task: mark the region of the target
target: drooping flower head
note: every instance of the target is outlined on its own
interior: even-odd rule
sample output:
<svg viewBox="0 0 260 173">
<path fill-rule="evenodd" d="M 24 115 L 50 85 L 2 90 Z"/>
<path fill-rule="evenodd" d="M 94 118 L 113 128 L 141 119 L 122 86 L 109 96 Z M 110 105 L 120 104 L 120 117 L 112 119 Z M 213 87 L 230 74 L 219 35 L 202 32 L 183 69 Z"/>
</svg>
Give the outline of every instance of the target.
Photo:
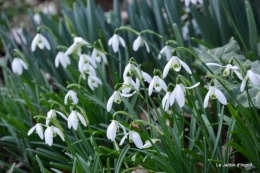
<svg viewBox="0 0 260 173">
<path fill-rule="evenodd" d="M 57 68 L 59 65 L 60 63 L 63 67 L 64 68 L 68 67 L 66 66 L 71 64 L 69 63 L 71 63 L 69 58 L 68 55 L 67 56 L 64 52 L 60 51 L 59 51 L 55 58 L 55 67 Z"/>
<path fill-rule="evenodd" d="M 123 47 L 127 46 L 125 44 L 125 42 L 122 37 L 121 37 L 116 33 L 109 39 L 108 44 L 110 46 L 112 45 L 113 50 L 115 53 L 118 52 L 119 47 L 120 43 Z"/>
<path fill-rule="evenodd" d="M 172 52 L 173 48 L 171 46 L 167 45 L 163 47 L 160 51 L 159 56 L 158 54 L 158 59 L 161 59 L 162 55 L 165 55 L 168 62 L 170 60 L 172 56 Z"/>
<path fill-rule="evenodd" d="M 71 53 L 77 49 L 77 47 L 79 47 L 83 45 L 87 45 L 87 47 L 90 47 L 90 44 L 82 38 L 80 37 L 75 37 L 74 39 L 74 43 L 69 47 L 65 53 L 66 55 L 70 55 Z"/>
<path fill-rule="evenodd" d="M 235 66 L 234 66 L 231 64 L 229 64 L 225 66 L 219 65 L 221 64 L 213 63 L 206 63 L 207 66 L 212 66 L 225 67 L 225 69 L 223 73 L 223 76 L 229 76 L 233 71 L 241 81 L 242 80 L 243 80 L 242 76 L 239 71 L 239 67 Z"/>
<path fill-rule="evenodd" d="M 67 118 L 63 113 L 53 109 L 51 109 L 51 110 L 47 112 L 46 125 L 47 126 L 49 126 L 49 123 L 52 118 L 56 118 L 57 117 L 56 113 L 58 113 L 58 115 L 60 115 L 63 119 L 67 120 Z"/>
<path fill-rule="evenodd" d="M 138 47 L 143 47 L 145 44 L 146 49 L 149 54 L 150 50 L 150 49 L 148 44 L 140 34 L 134 42 L 133 45 L 133 50 L 136 51 L 140 48 Z"/>
<path fill-rule="evenodd" d="M 78 124 L 78 120 L 80 120 L 80 121 L 85 127 L 87 126 L 86 121 L 82 114 L 81 114 L 75 110 L 72 110 L 71 114 L 69 116 L 67 121 L 69 130 L 72 126 L 74 129 L 75 130 L 77 130 Z"/>
<path fill-rule="evenodd" d="M 122 100 L 122 97 L 130 97 L 136 93 L 136 91 L 131 94 L 126 94 L 120 93 L 119 89 L 122 87 L 120 85 L 116 85 L 115 88 L 115 90 L 111 97 L 109 99 L 107 103 L 107 110 L 109 113 L 111 109 L 114 102 L 118 104 L 120 104 Z"/>
<path fill-rule="evenodd" d="M 204 100 L 204 108 L 206 108 L 208 106 L 209 98 L 214 99 L 218 99 L 218 101 L 224 105 L 227 105 L 227 101 L 225 95 L 221 92 L 223 91 L 219 90 L 216 86 L 215 87 L 212 81 L 210 88 L 209 86 L 209 90 Z"/>
<path fill-rule="evenodd" d="M 134 143 L 137 148 L 142 149 L 143 145 L 143 142 L 139 134 L 140 133 L 138 133 L 132 129 L 131 130 L 131 126 L 130 125 L 130 130 L 129 132 L 124 134 L 124 136 L 121 140 L 119 144 L 120 145 L 122 145 L 127 137 L 129 136 L 129 141 Z"/>
<path fill-rule="evenodd" d="M 57 133 L 63 141 L 65 141 L 64 137 L 62 133 L 59 128 L 58 128 L 54 126 L 48 126 L 44 133 L 45 141 L 45 143 L 49 145 L 50 147 L 53 143 L 53 137 L 56 136 Z"/>
<path fill-rule="evenodd" d="M 71 98 L 74 104 L 77 104 L 78 102 L 78 100 L 76 92 L 72 90 L 69 90 L 64 99 L 64 104 L 66 105 L 68 101 L 68 98 Z"/>
<path fill-rule="evenodd" d="M 171 94 L 170 100 L 170 104 L 171 106 L 174 102 L 176 100 L 180 108 L 181 108 L 185 105 L 185 101 L 186 89 L 192 89 L 196 87 L 201 83 L 199 82 L 194 85 L 190 87 L 185 87 L 182 83 L 178 82 L 178 81 L 177 79 L 177 83 L 175 88 Z"/>
<path fill-rule="evenodd" d="M 51 48 L 50 49 L 50 45 L 48 41 L 41 33 L 37 33 L 35 37 L 32 42 L 31 46 L 31 50 L 34 52 L 36 50 L 36 46 L 37 46 L 41 49 L 44 49 L 45 46 L 49 51 Z"/>
<path fill-rule="evenodd" d="M 159 92 L 160 91 L 163 89 L 166 93 L 167 88 L 166 84 L 160 76 L 161 76 L 161 74 L 160 70 L 156 69 L 154 71 L 154 76 L 149 86 L 148 93 L 149 91 L 149 95 L 151 95 L 153 91 L 153 88 L 157 91 Z"/>
<path fill-rule="evenodd" d="M 131 58 L 129 61 L 129 62 L 125 68 L 123 73 L 123 77 L 124 81 L 127 76 L 127 73 L 138 75 L 138 78 L 142 78 L 145 81 L 149 83 L 150 83 L 152 79 L 150 75 L 147 73 L 143 71 L 136 67 L 134 58 Z"/>
<path fill-rule="evenodd" d="M 26 71 L 28 68 L 26 64 L 22 59 L 18 58 L 14 58 L 12 64 L 12 69 L 13 73 L 20 75 L 22 74 L 24 68 Z"/>
<path fill-rule="evenodd" d="M 94 48 L 92 53 L 91 56 L 96 62 L 100 63 L 101 61 L 101 57 L 102 59 L 106 65 L 107 63 L 107 59 L 105 53 L 104 53 L 99 50 Z"/>
<path fill-rule="evenodd" d="M 246 75 L 242 81 L 240 89 L 241 92 L 243 92 L 245 87 L 248 80 L 254 85 L 258 85 L 260 81 L 260 75 L 256 73 L 250 69 L 250 70 L 247 71 Z"/>
<path fill-rule="evenodd" d="M 184 68 L 189 74 L 193 74 L 192 73 L 188 65 L 180 59 L 177 57 L 175 52 L 173 52 L 173 55 L 169 62 L 167 63 L 163 71 L 163 77 L 164 79 L 167 75 L 170 69 L 172 68 L 177 72 L 179 72 L 181 69 L 181 67 L 185 67 Z"/>
<path fill-rule="evenodd" d="M 35 130 L 36 132 L 42 140 L 44 138 L 43 133 L 43 131 L 42 124 L 38 123 L 30 129 L 27 134 L 28 136 L 31 135 Z"/>
<path fill-rule="evenodd" d="M 125 94 L 129 93 L 131 90 L 131 88 L 133 88 L 138 91 L 140 86 L 140 82 L 138 78 L 137 77 L 136 82 L 132 79 L 131 74 L 128 72 L 125 79 L 124 80 L 123 84 L 124 88 L 122 89 L 122 93 Z M 127 87 L 128 86 L 130 87 Z"/>
</svg>

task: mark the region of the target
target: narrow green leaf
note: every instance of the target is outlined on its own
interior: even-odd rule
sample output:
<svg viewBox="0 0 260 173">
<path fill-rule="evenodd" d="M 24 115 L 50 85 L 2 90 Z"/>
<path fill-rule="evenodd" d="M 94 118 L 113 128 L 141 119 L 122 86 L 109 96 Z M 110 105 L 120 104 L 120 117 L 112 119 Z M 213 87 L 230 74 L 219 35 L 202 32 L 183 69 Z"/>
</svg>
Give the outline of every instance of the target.
<svg viewBox="0 0 260 173">
<path fill-rule="evenodd" d="M 15 164 L 14 162 L 8 171 L 8 173 L 12 173 L 15 166 Z"/>
<path fill-rule="evenodd" d="M 120 172 L 120 169 L 126 155 L 130 147 L 129 145 L 126 145 L 122 151 L 121 152 L 119 157 L 115 168 L 115 172 Z"/>
</svg>

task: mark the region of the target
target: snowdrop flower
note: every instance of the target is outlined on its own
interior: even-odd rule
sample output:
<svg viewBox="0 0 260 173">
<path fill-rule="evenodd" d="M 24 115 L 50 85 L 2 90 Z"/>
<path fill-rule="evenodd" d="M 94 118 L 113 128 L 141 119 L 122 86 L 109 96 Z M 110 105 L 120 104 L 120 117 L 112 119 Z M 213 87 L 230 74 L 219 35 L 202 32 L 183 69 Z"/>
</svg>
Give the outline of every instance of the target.
<svg viewBox="0 0 260 173">
<path fill-rule="evenodd" d="M 196 4 L 198 2 L 202 4 L 203 2 L 203 0 L 185 0 L 185 5 L 188 6 L 189 6 L 190 2 L 193 2 L 191 3 Z"/>
<path fill-rule="evenodd" d="M 93 75 L 89 74 L 88 79 L 88 85 L 90 88 L 90 89 L 94 91 L 94 89 L 98 87 L 98 83 L 99 85 L 103 85 L 102 84 L 101 80 L 97 77 Z"/>
<path fill-rule="evenodd" d="M 53 136 L 56 136 L 57 133 L 63 141 L 65 141 L 64 137 L 59 128 L 52 126 L 48 126 L 44 133 L 45 141 L 45 143 L 49 145 L 50 147 L 53 143 Z"/>
<path fill-rule="evenodd" d="M 170 105 L 171 93 L 173 92 L 169 91 L 169 88 L 162 100 L 162 106 L 165 111 L 168 111 Z"/>
<path fill-rule="evenodd" d="M 76 92 L 72 90 L 68 90 L 70 91 L 66 94 L 64 101 L 65 106 L 67 103 L 68 98 L 70 97 L 75 105 L 76 104 L 78 103 L 78 100 Z"/>
<path fill-rule="evenodd" d="M 125 44 L 125 42 L 122 37 L 121 37 L 117 34 L 115 34 L 109 39 L 108 44 L 110 47 L 112 45 L 113 50 L 115 53 L 118 52 L 119 46 L 120 43 L 123 47 L 127 46 Z"/>
<path fill-rule="evenodd" d="M 107 134 L 107 138 L 112 141 L 114 141 L 116 136 L 116 133 L 119 127 L 121 127 L 123 129 L 124 135 L 126 135 L 126 131 L 124 126 L 120 124 L 117 120 L 112 120 L 109 126 L 108 126 L 106 134 Z"/>
<path fill-rule="evenodd" d="M 27 70 L 28 68 L 26 64 L 22 59 L 18 58 L 14 58 L 12 64 L 12 71 L 16 74 L 21 75 L 23 71 L 23 68 Z"/>
<path fill-rule="evenodd" d="M 68 64 L 69 66 L 70 64 L 70 60 L 68 56 L 69 55 L 67 55 L 63 52 L 61 51 L 60 50 L 56 56 L 55 61 L 55 65 L 56 69 L 59 65 L 59 63 L 64 67 L 62 68 L 66 68 Z"/>
<path fill-rule="evenodd" d="M 143 145 L 141 149 L 148 148 L 152 146 L 152 144 L 153 143 L 154 143 L 160 142 L 160 139 L 151 139 L 152 142 L 151 144 L 151 142 L 150 141 L 146 141 L 144 145 Z"/>
<path fill-rule="evenodd" d="M 176 99 L 177 101 L 177 102 L 180 108 L 182 108 L 183 107 L 185 103 L 185 99 L 186 89 L 192 89 L 196 87 L 201 83 L 199 82 L 194 85 L 190 87 L 184 87 L 183 84 L 179 83 L 180 84 L 176 84 L 176 86 L 173 92 L 171 93 L 170 104 L 171 105 L 173 104 Z"/>
<path fill-rule="evenodd" d="M 74 43 L 69 47 L 65 53 L 66 55 L 70 55 L 77 47 L 79 45 L 87 45 L 89 47 L 90 44 L 82 38 L 80 37 L 75 37 L 74 39 Z"/>
<path fill-rule="evenodd" d="M 38 123 L 29 130 L 27 135 L 29 135 L 27 136 L 31 135 L 35 130 L 36 132 L 42 140 L 44 138 L 43 133 L 43 131 L 42 124 Z"/>
<path fill-rule="evenodd" d="M 19 44 L 23 44 L 27 45 L 27 40 L 26 40 L 24 35 L 23 33 L 23 29 L 21 28 L 16 28 L 16 27 L 12 29 L 11 32 L 11 38 L 12 36 L 17 43 L 17 44 L 21 45 Z"/>
<path fill-rule="evenodd" d="M 114 141 L 116 136 L 116 133 L 118 128 L 118 124 L 119 124 L 117 120 L 112 120 L 112 121 L 108 127 L 107 130 L 106 135 L 107 133 L 107 138 L 112 141 Z"/>
<path fill-rule="evenodd" d="M 125 135 L 120 142 L 119 145 L 122 145 L 129 134 L 129 140 L 130 142 L 134 142 L 134 144 L 135 144 L 137 148 L 142 149 L 143 145 L 143 143 L 139 134 L 140 133 L 135 132 L 134 130 L 130 130 L 129 133 L 125 134 Z"/>
<path fill-rule="evenodd" d="M 227 105 L 227 101 L 226 98 L 222 92 L 223 91 L 220 91 L 217 87 L 213 86 L 210 86 L 209 90 L 204 100 L 204 107 L 205 109 L 208 105 L 209 98 L 214 99 L 216 99 L 217 98 L 219 102 L 223 104 L 223 105 Z"/>
<path fill-rule="evenodd" d="M 225 66 L 219 65 L 221 64 L 213 63 L 206 63 L 207 66 L 215 66 L 222 67 L 226 67 L 223 73 L 223 76 L 229 76 L 230 74 L 230 73 L 234 72 L 240 80 L 243 80 L 243 78 L 239 71 L 238 72 L 239 68 L 239 67 L 231 65 L 232 64 L 229 64 Z"/>
<path fill-rule="evenodd" d="M 83 115 L 78 112 L 74 110 L 73 110 L 69 116 L 67 121 L 69 130 L 72 126 L 74 129 L 75 130 L 77 130 L 78 124 L 78 119 L 80 120 L 82 124 L 86 127 L 87 125 L 85 120 L 83 116 Z"/>
<path fill-rule="evenodd" d="M 102 52 L 94 48 L 93 53 L 92 51 L 91 57 L 96 60 L 96 61 L 100 63 L 101 61 L 101 57 L 106 65 L 107 64 L 107 60 L 106 55 Z"/>
<path fill-rule="evenodd" d="M 62 113 L 53 109 L 51 109 L 48 113 L 47 111 L 46 125 L 47 126 L 49 126 L 50 119 L 52 118 L 56 118 L 57 117 L 56 114 L 57 113 L 63 118 L 66 120 L 67 120 L 67 117 Z"/>
<path fill-rule="evenodd" d="M 188 65 L 177 57 L 178 56 L 172 56 L 172 57 L 168 63 L 166 65 L 163 72 L 163 77 L 164 79 L 167 75 L 170 69 L 171 68 L 172 68 L 177 72 L 179 72 L 181 70 L 181 66 L 183 66 L 188 73 L 190 74 L 192 73 Z"/>
<path fill-rule="evenodd" d="M 140 36 L 139 35 L 135 41 L 134 40 L 133 46 L 133 50 L 136 51 L 140 48 L 138 47 L 142 47 L 144 44 L 148 53 L 150 52 L 150 51 L 148 43 Z"/>
<path fill-rule="evenodd" d="M 130 92 L 131 91 L 131 87 L 130 86 L 134 87 L 136 89 L 134 90 L 139 90 L 140 84 L 140 82 L 137 78 L 135 83 L 134 81 L 131 77 L 129 73 L 128 72 L 126 79 L 125 77 L 123 85 L 128 86 L 130 87 L 127 87 L 123 89 L 122 88 L 122 93 L 125 94 Z"/>
<path fill-rule="evenodd" d="M 97 67 L 96 64 L 95 60 L 88 56 L 89 55 L 83 54 L 81 55 L 80 56 L 80 60 L 79 58 L 78 66 L 80 73 L 84 73 L 85 72 L 90 73 L 96 76 L 96 73 L 94 68 L 93 67 L 97 68 L 95 67 Z"/>
<path fill-rule="evenodd" d="M 41 17 L 39 13 L 36 13 L 36 15 L 35 13 L 33 17 L 35 21 L 39 26 L 41 22 Z"/>
<path fill-rule="evenodd" d="M 128 64 L 125 68 L 123 74 L 123 78 L 124 80 L 127 76 L 127 73 L 133 74 L 133 72 L 136 72 L 139 77 L 145 79 L 143 80 L 147 82 L 150 83 L 152 79 L 150 75 L 147 73 L 141 70 L 135 66 L 133 62 L 130 61 L 136 61 L 132 58 L 131 58 Z"/>
<path fill-rule="evenodd" d="M 246 74 L 246 75 L 242 81 L 240 89 L 241 92 L 243 92 L 246 84 L 248 80 L 248 78 L 250 82 L 254 85 L 258 85 L 260 80 L 260 75 L 256 73 L 251 70 L 248 70 Z"/>
<path fill-rule="evenodd" d="M 167 45 L 161 49 L 159 55 L 158 54 L 158 59 L 161 59 L 162 55 L 166 55 L 167 62 L 168 61 L 171 59 L 172 53 L 173 48 L 170 46 Z"/>
<path fill-rule="evenodd" d="M 44 49 L 45 46 L 48 50 L 52 49 L 50 47 L 50 45 L 48 41 L 42 34 L 39 33 L 38 32 L 32 42 L 31 46 L 31 50 L 34 52 L 36 50 L 36 46 L 37 46 L 41 49 Z"/>
<path fill-rule="evenodd" d="M 134 92 L 131 94 L 123 94 L 118 91 L 114 91 L 114 92 L 110 98 L 109 99 L 107 103 L 107 110 L 109 113 L 112 107 L 113 103 L 114 102 L 118 104 L 120 104 L 122 100 L 122 96 L 125 97 L 130 97 L 136 93 Z"/>
<path fill-rule="evenodd" d="M 149 95 L 151 95 L 153 91 L 153 88 L 157 91 L 159 92 L 160 91 L 163 89 L 165 92 L 167 89 L 167 87 L 164 81 L 157 75 L 155 75 L 152 80 L 149 86 L 149 90 L 147 91 L 149 91 Z"/>
</svg>

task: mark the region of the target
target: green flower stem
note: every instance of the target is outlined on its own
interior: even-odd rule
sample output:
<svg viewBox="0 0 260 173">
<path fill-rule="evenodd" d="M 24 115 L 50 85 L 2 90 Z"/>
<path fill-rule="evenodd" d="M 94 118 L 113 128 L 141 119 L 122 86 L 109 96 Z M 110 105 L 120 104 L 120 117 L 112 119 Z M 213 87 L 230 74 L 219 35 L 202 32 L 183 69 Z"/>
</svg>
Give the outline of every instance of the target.
<svg viewBox="0 0 260 173">
<path fill-rule="evenodd" d="M 120 27 L 116 29 L 115 28 L 115 32 L 119 31 L 120 30 L 126 30 L 130 31 L 139 36 L 140 34 L 140 33 L 133 29 L 129 27 L 125 26 L 122 26 Z"/>
<path fill-rule="evenodd" d="M 135 120 L 135 122 L 149 125 L 149 126 L 154 128 L 155 129 L 162 135 L 164 135 L 164 133 L 157 128 L 157 127 L 146 121 L 140 120 Z"/>
<path fill-rule="evenodd" d="M 53 105 L 58 105 L 60 107 L 64 110 L 66 110 L 64 106 L 58 102 L 53 100 L 48 100 L 48 102 L 52 104 L 51 107 L 52 110 Z"/>
<path fill-rule="evenodd" d="M 68 49 L 68 47 L 60 45 L 58 47 L 57 45 L 57 50 L 60 51 L 63 49 L 66 50 Z"/>
<path fill-rule="evenodd" d="M 32 118 L 36 119 L 37 117 L 37 122 L 41 119 L 46 119 L 46 116 L 42 115 L 36 115 Z"/>
<path fill-rule="evenodd" d="M 115 119 L 116 115 L 121 114 L 122 114 L 128 117 L 134 121 L 135 121 L 135 120 L 132 115 L 131 115 L 124 111 L 116 111 L 113 115 L 113 119 Z"/>
<path fill-rule="evenodd" d="M 157 33 L 151 30 L 144 30 L 139 33 L 141 34 L 146 33 L 150 33 L 162 39 L 164 39 L 164 37 Z"/>
<path fill-rule="evenodd" d="M 52 30 L 47 27 L 43 25 L 44 26 L 41 26 L 37 27 L 37 32 L 41 30 L 42 29 L 46 29 L 50 34 L 51 32 L 51 34 L 54 38 L 57 42 L 58 41 L 57 37 L 55 35 L 52 31 Z"/>
<path fill-rule="evenodd" d="M 142 168 L 138 167 L 131 167 L 133 168 L 129 168 L 123 171 L 122 173 L 123 173 L 133 170 L 139 169 L 140 171 L 140 169 L 143 170 L 150 172 L 154 172 L 154 171 L 144 168 L 140 167 Z"/>
<path fill-rule="evenodd" d="M 87 89 L 79 84 L 71 83 L 73 84 L 68 84 L 67 87 L 68 89 L 74 87 L 78 87 L 78 89 L 82 88 L 84 91 L 89 92 Z"/>
<path fill-rule="evenodd" d="M 21 57 L 23 59 L 27 66 L 28 66 L 28 65 L 27 61 L 25 57 L 21 51 L 17 49 L 14 49 L 14 55 L 16 57 L 15 55 L 19 55 L 19 57 Z"/>
</svg>

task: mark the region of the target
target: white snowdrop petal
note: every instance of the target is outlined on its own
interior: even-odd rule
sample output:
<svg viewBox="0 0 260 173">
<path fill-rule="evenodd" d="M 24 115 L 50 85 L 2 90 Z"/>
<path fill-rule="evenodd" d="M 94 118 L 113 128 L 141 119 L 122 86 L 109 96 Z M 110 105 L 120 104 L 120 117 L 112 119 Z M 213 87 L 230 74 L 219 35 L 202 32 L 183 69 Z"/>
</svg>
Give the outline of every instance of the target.
<svg viewBox="0 0 260 173">
<path fill-rule="evenodd" d="M 83 116 L 83 115 L 78 112 L 77 111 L 77 115 L 81 123 L 86 127 L 87 125 L 84 117 Z"/>
<path fill-rule="evenodd" d="M 149 96 L 152 94 L 155 80 L 154 78 L 156 77 L 154 77 L 151 82 L 149 86 L 148 91 Z"/>
<path fill-rule="evenodd" d="M 179 106 L 181 109 L 183 107 L 185 103 L 185 99 L 183 91 L 180 86 L 180 85 L 177 84 L 176 89 L 175 87 L 176 93 L 176 99 Z"/>
<path fill-rule="evenodd" d="M 51 49 L 50 46 L 49 42 L 48 41 L 45 37 L 41 35 L 41 39 L 45 47 L 49 50 Z"/>
<path fill-rule="evenodd" d="M 53 127 L 54 132 L 56 132 L 60 137 L 63 141 L 65 141 L 64 137 L 59 128 L 55 127 Z"/>
<path fill-rule="evenodd" d="M 132 139 L 137 148 L 141 149 L 143 147 L 143 143 L 139 134 L 140 133 L 138 133 L 134 131 L 132 131 Z"/>
<path fill-rule="evenodd" d="M 107 103 L 107 112 L 110 112 L 111 109 L 114 101 L 114 97 L 115 93 L 113 93 L 111 97 L 109 99 Z"/>
<path fill-rule="evenodd" d="M 136 51 L 138 50 L 141 44 L 141 39 L 142 39 L 139 35 L 138 38 L 134 41 L 133 46 L 133 50 Z"/>
<path fill-rule="evenodd" d="M 36 125 L 34 126 L 29 130 L 27 134 L 28 136 L 32 134 L 36 128 Z"/>
<path fill-rule="evenodd" d="M 127 46 L 126 45 L 125 42 L 122 37 L 118 36 L 120 42 L 123 47 Z"/>
<path fill-rule="evenodd" d="M 257 85 L 259 81 L 257 76 L 252 70 L 248 70 L 247 74 L 248 72 L 248 76 L 250 80 L 250 81 L 253 85 Z"/>
<path fill-rule="evenodd" d="M 203 103 L 204 108 L 208 107 L 208 105 L 210 94 L 210 88 L 208 92 L 206 95 L 206 96 L 204 100 L 204 105 Z"/>
<path fill-rule="evenodd" d="M 172 65 L 172 58 L 166 65 L 163 71 L 163 77 L 164 79 L 167 75 Z"/>
<path fill-rule="evenodd" d="M 216 66 L 221 67 L 225 67 L 227 66 L 223 66 L 217 63 L 206 63 L 207 66 Z"/>
<path fill-rule="evenodd" d="M 221 103 L 224 105 L 228 104 L 227 103 L 227 102 L 226 98 L 222 92 L 223 91 L 221 91 L 217 88 L 215 86 L 215 93 L 216 97 L 219 101 Z"/>
<path fill-rule="evenodd" d="M 52 127 L 47 127 L 47 130 L 46 128 L 44 135 L 46 145 L 47 143 L 50 147 L 52 145 L 53 141 L 53 136 Z"/>
<path fill-rule="evenodd" d="M 44 138 L 42 125 L 38 123 L 36 125 L 36 130 L 40 138 L 43 139 Z"/>
<path fill-rule="evenodd" d="M 144 40 L 143 41 L 144 43 L 147 51 L 149 54 L 150 50 L 148 43 Z"/>
<path fill-rule="evenodd" d="M 240 72 L 236 71 L 238 70 L 233 70 L 233 71 L 237 76 L 240 80 L 243 80 L 243 78 Z"/>
<path fill-rule="evenodd" d="M 33 53 L 36 49 L 37 44 L 39 40 L 39 34 L 37 34 L 33 40 L 31 45 L 31 49 Z"/>
<path fill-rule="evenodd" d="M 189 67 L 186 63 L 179 59 L 179 61 L 180 63 L 189 74 L 193 74 L 192 73 Z"/>
</svg>

